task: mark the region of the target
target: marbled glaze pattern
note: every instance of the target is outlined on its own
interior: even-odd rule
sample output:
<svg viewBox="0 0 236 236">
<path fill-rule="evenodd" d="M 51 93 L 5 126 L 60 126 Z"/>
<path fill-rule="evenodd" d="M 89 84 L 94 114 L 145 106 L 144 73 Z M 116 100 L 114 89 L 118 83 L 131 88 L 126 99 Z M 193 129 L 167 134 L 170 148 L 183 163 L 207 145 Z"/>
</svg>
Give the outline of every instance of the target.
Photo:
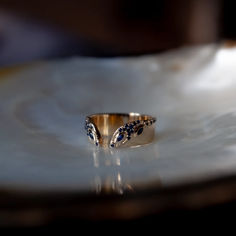
<svg viewBox="0 0 236 236">
<path fill-rule="evenodd" d="M 120 193 L 124 191 L 132 191 L 141 186 L 156 183 L 164 186 L 186 182 L 197 181 L 215 176 L 227 175 L 236 172 L 236 49 L 232 48 L 226 48 L 216 45 L 210 45 L 196 48 L 185 48 L 158 55 L 124 59 L 104 59 L 74 58 L 37 63 L 11 74 L 0 72 L 0 186 L 4 186 L 36 190 L 59 190 L 94 191 L 98 192 L 103 188 L 112 189 Z M 154 115 L 159 119 L 156 125 L 156 139 L 154 143 L 143 147 L 117 150 L 102 150 L 89 143 L 84 132 L 84 120 L 86 115 L 99 112 L 137 112 Z"/>
</svg>

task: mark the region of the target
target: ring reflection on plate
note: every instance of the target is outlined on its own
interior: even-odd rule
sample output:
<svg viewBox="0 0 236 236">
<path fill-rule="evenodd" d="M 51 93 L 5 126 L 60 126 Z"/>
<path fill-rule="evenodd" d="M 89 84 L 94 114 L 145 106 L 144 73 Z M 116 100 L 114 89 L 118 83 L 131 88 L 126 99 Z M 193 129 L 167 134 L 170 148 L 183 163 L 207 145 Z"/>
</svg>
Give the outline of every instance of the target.
<svg viewBox="0 0 236 236">
<path fill-rule="evenodd" d="M 92 185 L 92 189 L 98 194 L 108 194 L 113 193 L 122 195 L 123 194 L 131 192 L 135 192 L 135 186 L 125 178 L 124 179 L 122 175 L 122 171 L 123 165 L 127 165 L 127 163 L 123 163 L 126 158 L 124 155 L 124 152 L 120 152 L 120 150 L 114 149 L 98 149 L 95 147 L 93 147 L 93 164 L 95 169 L 94 173 L 99 172 L 99 168 L 104 168 L 105 166 L 106 170 L 107 176 L 97 174 L 94 178 L 94 182 Z M 161 182 L 160 178 L 155 180 L 155 186 L 161 186 Z M 156 147 L 151 148 L 155 151 Z M 122 156 L 124 158 L 121 158 L 121 154 Z"/>
</svg>

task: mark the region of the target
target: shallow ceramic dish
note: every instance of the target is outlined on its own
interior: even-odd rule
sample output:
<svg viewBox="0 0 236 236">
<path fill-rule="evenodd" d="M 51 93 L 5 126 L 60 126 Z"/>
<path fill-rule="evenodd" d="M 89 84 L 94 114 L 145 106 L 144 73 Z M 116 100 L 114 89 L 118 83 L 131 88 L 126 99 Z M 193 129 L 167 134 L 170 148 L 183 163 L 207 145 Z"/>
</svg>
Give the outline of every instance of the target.
<svg viewBox="0 0 236 236">
<path fill-rule="evenodd" d="M 234 187 L 235 182 L 230 178 L 236 174 L 236 49 L 217 45 L 208 45 L 199 47 L 181 49 L 158 55 L 129 58 L 104 59 L 82 58 L 73 58 L 41 62 L 15 68 L 1 69 L 0 77 L 0 205 L 5 207 L 17 201 L 21 206 L 18 211 L 34 208 L 37 204 L 49 210 L 52 202 L 67 206 L 69 199 L 78 209 L 78 216 L 108 218 L 112 216 L 116 218 L 132 217 L 163 209 L 172 201 L 174 206 L 183 206 L 182 201 L 173 202 L 173 195 L 182 190 L 182 199 L 189 198 L 190 191 L 196 191 L 197 197 L 201 192 L 203 197 L 188 201 L 187 205 L 196 206 L 224 201 L 235 197 Z M 157 116 L 155 141 L 151 144 L 143 147 L 105 150 L 96 147 L 89 143 L 84 128 L 84 120 L 86 115 L 100 112 L 137 112 Z M 153 195 L 160 200 L 144 205 L 140 209 L 135 204 Z M 209 186 L 203 183 L 211 183 L 216 179 L 220 180 L 210 186 L 221 193 L 217 199 L 212 197 Z M 121 203 L 127 208 L 127 201 L 134 203 L 130 215 L 122 210 Z M 107 208 L 102 213 L 98 210 L 106 204 Z M 96 209 L 92 214 L 84 206 Z M 220 179 L 229 177 L 231 182 L 224 182 Z M 198 186 L 202 191 L 194 190 L 194 186 Z M 107 201 L 114 207 L 109 209 Z M 4 211 L 0 216 L 4 217 Z M 230 192 L 228 196 L 226 189 Z"/>
</svg>

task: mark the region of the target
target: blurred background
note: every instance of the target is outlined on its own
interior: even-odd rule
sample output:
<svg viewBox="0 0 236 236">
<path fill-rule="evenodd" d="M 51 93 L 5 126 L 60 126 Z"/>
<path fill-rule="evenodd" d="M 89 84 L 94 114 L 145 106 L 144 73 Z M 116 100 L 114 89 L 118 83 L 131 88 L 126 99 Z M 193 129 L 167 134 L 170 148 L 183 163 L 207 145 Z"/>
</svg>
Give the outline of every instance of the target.
<svg viewBox="0 0 236 236">
<path fill-rule="evenodd" d="M 38 1 L 24 0 L 20 1 L 14 0 L 0 0 L 0 66 L 4 66 L 55 57 L 73 56 L 77 55 L 102 57 L 113 56 L 125 56 L 159 52 L 184 45 L 202 44 L 216 42 L 222 39 L 234 39 L 236 35 L 236 29 L 234 26 L 234 14 L 235 4 L 233 1 L 211 0 L 148 0 L 144 1 L 138 0 L 89 0 L 85 1 L 77 0 L 44 0 Z"/>
</svg>

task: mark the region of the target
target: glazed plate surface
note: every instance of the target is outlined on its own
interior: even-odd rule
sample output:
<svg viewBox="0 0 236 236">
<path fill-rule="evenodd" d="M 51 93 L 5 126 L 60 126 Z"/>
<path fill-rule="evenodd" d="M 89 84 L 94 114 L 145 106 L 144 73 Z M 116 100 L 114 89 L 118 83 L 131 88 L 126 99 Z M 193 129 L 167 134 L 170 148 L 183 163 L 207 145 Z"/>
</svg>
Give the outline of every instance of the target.
<svg viewBox="0 0 236 236">
<path fill-rule="evenodd" d="M 179 49 L 157 55 L 132 58 L 98 59 L 88 58 L 73 58 L 40 62 L 16 68 L 1 69 L 0 77 L 0 188 L 11 190 L 50 192 L 54 191 L 88 193 L 100 193 L 103 189 L 117 193 L 132 192 L 147 186 L 162 187 L 169 187 L 189 183 L 195 183 L 200 181 L 217 177 L 235 175 L 236 169 L 236 49 L 224 47 L 220 45 L 209 45 L 200 47 Z M 105 150 L 96 147 L 89 143 L 84 128 L 85 115 L 103 112 L 137 112 L 157 116 L 155 141 L 151 144 L 143 147 Z"/>
</svg>

